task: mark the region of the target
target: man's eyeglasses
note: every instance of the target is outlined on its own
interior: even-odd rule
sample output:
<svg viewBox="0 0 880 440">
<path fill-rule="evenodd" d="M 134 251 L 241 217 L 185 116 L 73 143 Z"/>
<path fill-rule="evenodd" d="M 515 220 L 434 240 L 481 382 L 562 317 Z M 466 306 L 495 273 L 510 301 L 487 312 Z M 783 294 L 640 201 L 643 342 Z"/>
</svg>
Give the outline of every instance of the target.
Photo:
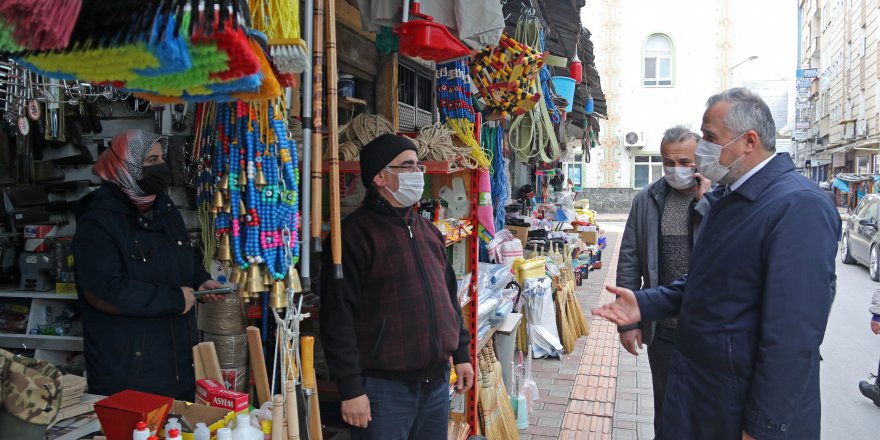
<svg viewBox="0 0 880 440">
<path fill-rule="evenodd" d="M 408 173 L 413 173 L 417 172 L 426 173 L 426 166 L 422 164 L 405 164 L 403 165 L 389 165 L 385 167 L 387 170 L 393 174 Z"/>
</svg>

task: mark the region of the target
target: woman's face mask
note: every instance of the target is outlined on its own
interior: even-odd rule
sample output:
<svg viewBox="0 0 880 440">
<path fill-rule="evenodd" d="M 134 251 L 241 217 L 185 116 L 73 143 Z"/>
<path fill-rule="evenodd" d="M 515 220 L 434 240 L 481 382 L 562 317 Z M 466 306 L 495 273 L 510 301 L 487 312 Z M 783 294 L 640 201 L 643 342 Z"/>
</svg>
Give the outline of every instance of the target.
<svg viewBox="0 0 880 440">
<path fill-rule="evenodd" d="M 695 171 L 693 167 L 663 167 L 667 183 L 673 188 L 682 190 L 690 188 L 697 184 L 694 175 Z"/>
<path fill-rule="evenodd" d="M 719 162 L 722 149 L 731 144 L 743 136 L 747 132 L 744 132 L 729 142 L 722 146 L 705 140 L 706 139 L 699 139 L 695 154 L 695 160 L 698 171 L 705 177 L 713 182 L 717 182 L 729 174 L 730 170 L 744 155 L 742 155 L 729 165 L 725 166 Z"/>
</svg>

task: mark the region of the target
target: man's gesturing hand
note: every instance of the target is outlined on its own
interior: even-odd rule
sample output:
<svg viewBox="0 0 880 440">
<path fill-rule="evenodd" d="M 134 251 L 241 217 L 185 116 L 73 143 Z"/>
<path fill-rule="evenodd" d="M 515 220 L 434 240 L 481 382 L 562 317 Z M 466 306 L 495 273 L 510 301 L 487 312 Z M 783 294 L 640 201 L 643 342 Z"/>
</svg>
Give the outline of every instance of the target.
<svg viewBox="0 0 880 440">
<path fill-rule="evenodd" d="M 634 330 L 625 331 L 620 334 L 620 339 L 621 343 L 626 350 L 631 354 L 638 356 L 638 352 L 637 352 L 635 347 L 642 348 L 643 344 L 642 337 L 642 333 L 641 329 L 632 329 Z"/>
<path fill-rule="evenodd" d="M 641 322 L 641 317 L 639 307 L 633 292 L 631 290 L 614 286 L 605 286 L 606 289 L 617 296 L 615 301 L 592 310 L 593 315 L 602 317 L 620 326 Z"/>
</svg>

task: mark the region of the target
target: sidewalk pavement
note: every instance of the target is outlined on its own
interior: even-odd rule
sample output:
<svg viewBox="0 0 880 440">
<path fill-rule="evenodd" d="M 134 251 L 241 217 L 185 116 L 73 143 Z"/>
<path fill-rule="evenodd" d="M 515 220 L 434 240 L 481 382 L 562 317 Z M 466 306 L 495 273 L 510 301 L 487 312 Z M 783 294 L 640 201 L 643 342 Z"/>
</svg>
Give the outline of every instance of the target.
<svg viewBox="0 0 880 440">
<path fill-rule="evenodd" d="M 620 347 L 616 327 L 610 322 L 592 317 L 590 309 L 613 300 L 613 295 L 604 290 L 605 284 L 614 284 L 619 248 L 620 233 L 607 231 L 607 245 L 603 258 L 604 268 L 592 273 L 576 293 L 590 325 L 590 336 L 580 339 L 572 353 L 563 355 L 561 359 L 533 360 L 533 375 L 539 389 L 539 397 L 529 417 L 530 427 L 520 431 L 519 439 L 530 440 L 573 439 L 640 440 L 653 438 L 653 402 L 650 373 L 646 352 L 635 358 Z"/>
</svg>

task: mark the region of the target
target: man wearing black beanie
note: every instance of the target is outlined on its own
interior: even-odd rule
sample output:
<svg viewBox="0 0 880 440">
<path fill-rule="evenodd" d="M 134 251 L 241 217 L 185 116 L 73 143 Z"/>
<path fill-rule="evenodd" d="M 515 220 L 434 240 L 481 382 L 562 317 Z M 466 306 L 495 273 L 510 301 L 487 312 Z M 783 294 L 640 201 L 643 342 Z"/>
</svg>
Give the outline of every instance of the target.
<svg viewBox="0 0 880 440">
<path fill-rule="evenodd" d="M 360 151 L 361 180 L 368 189 L 364 204 L 342 222 L 344 279 L 336 281 L 327 270 L 322 275 L 320 323 L 323 347 L 329 368 L 339 386 L 343 420 L 353 426 L 352 439 L 401 440 L 446 440 L 449 408 L 448 388 L 451 356 L 457 377 L 456 388 L 459 393 L 466 393 L 473 385 L 474 375 L 469 353 L 470 334 L 465 327 L 457 297 L 457 281 L 453 270 L 446 259 L 445 241 L 437 228 L 415 212 L 414 206 L 423 195 L 425 167 L 419 162 L 416 146 L 407 138 L 385 133 L 369 143 Z M 330 255 L 327 251 L 323 267 L 331 267 Z"/>
</svg>

